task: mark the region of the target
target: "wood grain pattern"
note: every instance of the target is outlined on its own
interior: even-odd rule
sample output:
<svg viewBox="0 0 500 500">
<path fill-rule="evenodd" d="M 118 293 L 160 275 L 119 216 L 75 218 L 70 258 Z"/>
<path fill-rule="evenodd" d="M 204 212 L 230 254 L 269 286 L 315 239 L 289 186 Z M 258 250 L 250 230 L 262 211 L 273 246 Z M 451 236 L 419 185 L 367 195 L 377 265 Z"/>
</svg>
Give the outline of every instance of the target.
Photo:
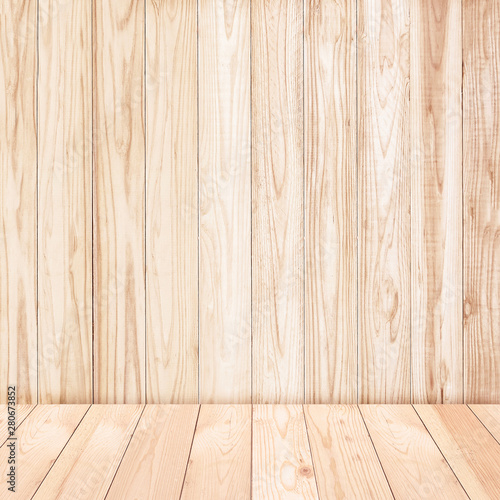
<svg viewBox="0 0 500 500">
<path fill-rule="evenodd" d="M 36 249 L 37 152 L 36 123 L 37 7 L 36 0 L 7 0 L 0 8 L 0 245 L 0 402 L 7 403 L 8 385 L 17 386 L 17 402 L 21 404 L 32 404 L 37 402 L 37 320 L 36 308 L 37 282 Z"/>
<path fill-rule="evenodd" d="M 467 499 L 466 494 L 416 413 L 410 405 L 360 405 L 360 409 L 383 468 L 395 498 L 400 499 L 416 498 Z"/>
<path fill-rule="evenodd" d="M 307 405 L 304 410 L 318 490 L 322 498 L 362 498 L 393 499 L 392 494 L 377 456 L 357 406 L 325 405 Z"/>
<path fill-rule="evenodd" d="M 198 292 L 197 117 L 197 46 L 196 42 L 197 20 L 197 6 L 194 0 L 184 1 L 146 0 L 147 29 L 146 35 L 147 111 L 147 242 L 147 402 L 152 403 L 198 403 Z"/>
<path fill-rule="evenodd" d="M 409 0 L 361 0 L 358 4 L 358 143 L 359 173 L 358 182 L 359 282 L 359 401 L 365 403 L 399 403 L 410 402 L 410 227 L 409 130 Z"/>
<path fill-rule="evenodd" d="M 0 447 L 4 444 L 9 435 L 8 434 L 9 413 L 7 405 L 0 405 Z M 15 410 L 15 425 L 17 429 L 36 406 L 34 405 L 16 405 Z"/>
<path fill-rule="evenodd" d="M 106 500 L 130 498 L 147 500 L 156 498 L 160 499 L 179 498 L 184 479 L 199 410 L 198 405 L 147 405 L 144 410 L 121 464 L 106 497 Z"/>
<path fill-rule="evenodd" d="M 0 449 L 0 472 L 2 476 L 2 486 L 0 490 L 0 499 L 6 500 L 14 497 L 24 499 L 32 498 L 37 489 L 58 457 L 89 408 L 89 405 L 38 405 L 18 429 L 16 434 L 17 438 L 16 454 L 17 458 L 16 469 L 16 490 L 15 494 L 8 490 L 3 478 L 7 476 L 7 471 L 10 466 L 7 461 L 10 451 L 6 444 Z"/>
<path fill-rule="evenodd" d="M 303 2 L 299 0 L 272 2 L 257 0 L 252 3 L 251 15 L 252 45 L 252 314 L 253 354 L 253 402 L 293 403 L 304 402 L 304 310 L 303 179 Z"/>
<path fill-rule="evenodd" d="M 500 147 L 500 6 L 497 1 L 477 0 L 463 0 L 463 138 L 464 156 L 463 160 L 464 204 L 464 310 L 465 402 L 476 403 L 500 403 Z"/>
<path fill-rule="evenodd" d="M 39 66 L 38 91 L 42 98 L 38 102 L 39 117 L 38 214 L 38 301 L 39 331 L 38 335 L 39 403 L 83 403 L 92 401 L 92 204 L 92 74 L 91 3 L 87 1 L 75 1 L 61 8 L 59 0 L 40 0 L 39 7 L 46 19 L 39 27 Z"/>
<path fill-rule="evenodd" d="M 356 2 L 352 0 L 341 2 L 326 0 L 321 2 L 305 2 L 305 145 L 305 205 L 306 263 L 305 318 L 306 334 L 305 353 L 306 375 L 306 402 L 315 403 L 339 402 L 354 403 L 357 397 L 357 333 L 356 260 L 357 230 L 356 226 L 357 208 L 356 183 L 357 168 L 356 137 Z"/>
<path fill-rule="evenodd" d="M 411 7 L 412 30 L 411 45 L 411 145 L 412 171 L 411 182 L 412 204 L 411 236 L 412 308 L 412 401 L 418 403 L 463 403 L 462 289 L 462 173 L 460 167 L 462 160 L 462 130 L 461 97 L 462 72 L 461 37 L 461 0 L 438 1 L 434 0 L 412 0 Z"/>
<path fill-rule="evenodd" d="M 250 116 L 250 0 L 230 1 L 200 0 L 199 5 L 199 93 L 200 253 L 200 403 L 251 403 L 251 157 Z"/>
<path fill-rule="evenodd" d="M 71 498 L 99 500 L 104 499 L 130 440 L 144 407 L 140 405 L 93 405 L 89 410 L 33 498 L 38 500 L 51 499 L 66 499 Z"/>
<path fill-rule="evenodd" d="M 271 499 L 286 498 L 295 499 L 318 498 L 318 495 L 302 406 L 296 405 L 254 405 L 253 409 L 252 460 L 252 499 Z"/>
<path fill-rule="evenodd" d="M 500 443 L 500 405 L 485 405 L 473 404 L 468 406 L 473 412 L 476 416 L 483 424 L 498 442 Z"/>
<path fill-rule="evenodd" d="M 182 493 L 182 498 L 187 500 L 199 498 L 230 498 L 236 500 L 250 498 L 251 456 L 252 409 L 251 405 L 203 405 L 201 407 L 183 488 Z"/>
<path fill-rule="evenodd" d="M 488 431 L 474 415 L 467 406 L 449 405 L 415 405 L 416 410 L 460 482 L 471 498 L 478 499 L 500 498 L 500 479 L 498 472 L 500 461 L 500 446 Z"/>
<path fill-rule="evenodd" d="M 94 397 L 97 403 L 137 403 L 145 401 L 145 315 L 144 212 L 145 175 L 144 152 L 144 3 L 138 0 L 94 0 L 94 26 L 93 30 L 94 48 L 94 141 L 94 246 L 95 364 Z"/>
</svg>

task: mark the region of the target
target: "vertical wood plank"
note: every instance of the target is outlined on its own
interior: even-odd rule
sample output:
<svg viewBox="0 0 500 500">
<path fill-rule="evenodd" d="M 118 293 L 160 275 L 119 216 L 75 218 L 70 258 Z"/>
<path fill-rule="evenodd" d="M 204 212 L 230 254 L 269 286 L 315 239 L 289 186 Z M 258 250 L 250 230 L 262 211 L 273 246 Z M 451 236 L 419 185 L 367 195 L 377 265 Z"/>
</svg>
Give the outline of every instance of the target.
<svg viewBox="0 0 500 500">
<path fill-rule="evenodd" d="M 500 121 L 500 5 L 497 1 L 479 0 L 464 0 L 463 27 L 464 34 L 463 73 L 464 201 L 464 301 L 465 401 L 475 403 L 500 403 Z"/>
<path fill-rule="evenodd" d="M 270 2 L 258 0 L 252 3 L 251 17 L 252 45 L 252 310 L 253 360 L 253 402 L 292 403 L 302 402 L 304 397 L 304 317 L 303 178 L 303 2 L 299 0 Z"/>
<path fill-rule="evenodd" d="M 36 258 L 37 143 L 36 134 L 36 87 L 37 13 L 36 0 L 3 1 L 0 12 L 0 227 L 0 402 L 7 403 L 8 385 L 17 386 L 17 403 L 32 404 L 37 402 L 37 337 L 36 292 L 37 275 Z"/>
<path fill-rule="evenodd" d="M 250 107 L 250 1 L 199 0 L 199 93 L 200 245 L 200 398 L 202 403 L 251 403 L 251 168 Z"/>
<path fill-rule="evenodd" d="M 39 102 L 38 235 L 39 345 L 38 349 L 39 371 L 39 400 L 41 404 L 62 403 L 92 403 L 92 393 L 92 170 L 92 4 L 84 0 L 63 4 L 55 0 L 40 0 L 39 8 L 42 15 L 39 32 L 39 75 L 38 88 Z"/>
<path fill-rule="evenodd" d="M 326 0 L 319 2 L 305 2 L 305 183 L 306 284 L 305 309 L 306 342 L 305 346 L 306 380 L 306 403 L 355 403 L 357 396 L 357 302 L 356 247 L 357 243 L 356 144 L 356 2 L 352 0 L 340 2 Z"/>
<path fill-rule="evenodd" d="M 401 403 L 410 401 L 410 236 L 409 122 L 409 0 L 359 0 L 358 5 L 358 132 L 359 174 L 358 178 L 359 234 L 359 400 L 364 403 Z"/>
<path fill-rule="evenodd" d="M 182 498 L 188 500 L 200 498 L 250 499 L 251 458 L 252 406 L 246 405 L 202 405 L 195 433 L 182 493 Z"/>
<path fill-rule="evenodd" d="M 94 245 L 95 361 L 94 398 L 97 403 L 136 403 L 145 401 L 145 322 L 144 211 L 145 177 L 144 152 L 144 4 L 142 0 L 94 0 L 94 190 Z"/>
<path fill-rule="evenodd" d="M 193 403 L 198 401 L 198 250 L 197 95 L 197 4 L 195 0 L 184 1 L 146 0 L 147 31 L 146 38 L 147 96 L 147 238 L 146 245 L 147 259 L 147 402 L 152 403 Z"/>
<path fill-rule="evenodd" d="M 412 328 L 412 400 L 418 403 L 459 403 L 463 401 L 462 305 L 462 146 L 461 83 L 462 74 L 461 0 L 438 1 L 434 0 L 411 0 L 411 150 L 412 169 L 411 183 L 412 201 L 411 219 Z"/>
</svg>

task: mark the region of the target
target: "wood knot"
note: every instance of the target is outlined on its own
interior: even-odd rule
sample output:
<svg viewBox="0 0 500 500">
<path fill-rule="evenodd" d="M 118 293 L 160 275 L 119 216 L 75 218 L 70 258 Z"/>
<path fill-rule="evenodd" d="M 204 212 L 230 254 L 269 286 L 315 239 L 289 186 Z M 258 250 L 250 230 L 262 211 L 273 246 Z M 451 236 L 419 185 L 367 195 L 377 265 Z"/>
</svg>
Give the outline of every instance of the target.
<svg viewBox="0 0 500 500">
<path fill-rule="evenodd" d="M 309 478 L 313 476 L 313 474 L 312 467 L 308 466 L 303 466 L 299 468 L 299 474 L 302 476 Z"/>
</svg>

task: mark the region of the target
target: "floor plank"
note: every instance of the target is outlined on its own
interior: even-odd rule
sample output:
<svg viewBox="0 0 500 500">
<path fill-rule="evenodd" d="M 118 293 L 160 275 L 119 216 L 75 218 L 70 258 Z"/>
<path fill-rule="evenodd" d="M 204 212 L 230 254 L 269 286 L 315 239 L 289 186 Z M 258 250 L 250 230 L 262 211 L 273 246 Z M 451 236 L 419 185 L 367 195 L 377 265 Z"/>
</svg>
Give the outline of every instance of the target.
<svg viewBox="0 0 500 500">
<path fill-rule="evenodd" d="M 198 260 L 197 121 L 197 2 L 180 0 L 168 1 L 146 0 L 146 60 L 147 82 L 146 97 L 147 113 L 146 126 L 147 198 L 146 241 L 147 283 L 147 403 L 198 403 Z"/>
<path fill-rule="evenodd" d="M 80 0 L 70 3 L 62 9 L 59 0 L 39 0 L 39 8 L 46 20 L 39 26 L 39 63 L 38 106 L 39 117 L 38 190 L 39 194 L 38 211 L 38 318 L 39 402 L 43 404 L 72 403 L 91 403 L 92 397 L 92 135 L 92 3 Z"/>
<path fill-rule="evenodd" d="M 93 59 L 94 159 L 94 312 L 94 400 L 98 403 L 140 403 L 145 401 L 145 308 L 144 227 L 145 223 L 144 102 L 144 2 L 139 0 L 93 0 L 93 37 L 94 55 Z"/>
<path fill-rule="evenodd" d="M 357 406 L 331 405 L 306 405 L 304 409 L 316 480 L 321 498 L 366 498 L 389 499 L 393 498 L 391 491 Z"/>
<path fill-rule="evenodd" d="M 252 331 L 253 353 L 253 390 L 252 401 L 258 403 L 302 403 L 304 397 L 304 275 L 303 183 L 303 0 L 283 0 L 272 2 L 265 0 L 253 0 L 251 9 L 252 97 Z"/>
<path fill-rule="evenodd" d="M 296 405 L 254 405 L 253 409 L 252 462 L 252 499 L 318 499 L 318 494 L 302 406 Z"/>
<path fill-rule="evenodd" d="M 488 405 L 470 404 L 469 407 L 477 417 L 495 438 L 500 444 L 500 405 Z"/>
<path fill-rule="evenodd" d="M 360 410 L 394 495 L 396 499 L 404 500 L 409 499 L 431 498 L 447 500 L 451 498 L 458 499 L 467 499 L 466 494 L 413 408 L 409 405 L 360 405 Z"/>
<path fill-rule="evenodd" d="M 358 187 L 359 277 L 358 281 L 359 325 L 359 403 L 410 403 L 410 374 L 410 234 L 409 103 L 409 0 L 358 0 L 358 146 L 359 164 Z"/>
<path fill-rule="evenodd" d="M 106 497 L 107 500 L 130 498 L 139 500 L 179 498 L 185 474 L 199 410 L 198 405 L 147 405 L 144 411 L 116 475 Z"/>
<path fill-rule="evenodd" d="M 252 410 L 251 405 L 202 405 L 199 416 L 181 497 L 186 500 L 201 498 L 222 499 L 250 499 L 251 475 L 251 454 Z"/>
<path fill-rule="evenodd" d="M 500 403 L 500 192 L 500 127 L 498 119 L 500 112 L 500 7 L 499 1 L 483 0 L 463 0 L 463 121 L 464 233 L 464 309 L 465 403 Z"/>
<path fill-rule="evenodd" d="M 357 203 L 356 184 L 357 178 L 356 123 L 356 0 L 305 2 L 305 97 L 305 202 L 306 266 L 305 315 L 306 337 L 305 351 L 306 375 L 306 403 L 355 403 L 357 399 L 357 298 L 356 294 L 357 244 Z"/>
<path fill-rule="evenodd" d="M 200 263 L 200 403 L 251 403 L 251 161 L 250 106 L 250 0 L 231 2 L 199 0 L 199 81 Z"/>
<path fill-rule="evenodd" d="M 90 405 L 38 405 L 24 421 L 23 425 L 19 427 L 16 434 L 17 438 L 16 489 L 15 495 L 8 491 L 4 479 L 7 474 L 8 465 L 7 460 L 9 450 L 6 444 L 0 450 L 0 472 L 2 479 L 2 484 L 0 488 L 0 499 L 20 498 L 24 500 L 32 497 L 72 435 L 87 411 Z"/>
<path fill-rule="evenodd" d="M 500 445 L 467 406 L 460 405 L 415 405 L 416 410 L 444 456 L 470 497 L 476 499 L 487 499 L 500 498 Z"/>
<path fill-rule="evenodd" d="M 0 446 L 3 445 L 8 436 L 8 409 L 7 405 L 0 405 Z M 15 424 L 17 429 L 26 418 L 33 410 L 37 405 L 15 405 Z"/>
<path fill-rule="evenodd" d="M 18 404 L 37 404 L 37 315 L 36 212 L 37 190 L 36 182 L 37 170 L 36 102 L 37 32 L 37 0 L 3 0 L 0 11 L 0 224 L 0 403 L 7 404 L 8 386 L 16 386 Z"/>
<path fill-rule="evenodd" d="M 143 409 L 143 405 L 93 405 L 89 410 L 33 498 L 38 500 L 53 499 L 66 499 L 71 498 L 95 500 L 104 499 L 130 440 Z"/>
</svg>

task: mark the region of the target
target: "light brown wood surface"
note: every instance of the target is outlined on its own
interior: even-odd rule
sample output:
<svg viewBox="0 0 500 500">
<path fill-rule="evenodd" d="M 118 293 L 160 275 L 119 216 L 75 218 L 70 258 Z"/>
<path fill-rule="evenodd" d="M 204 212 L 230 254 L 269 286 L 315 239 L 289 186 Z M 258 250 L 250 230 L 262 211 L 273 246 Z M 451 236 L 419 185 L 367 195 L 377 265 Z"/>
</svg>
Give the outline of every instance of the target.
<svg viewBox="0 0 500 500">
<path fill-rule="evenodd" d="M 411 231 L 412 312 L 411 321 L 412 361 L 412 401 L 418 403 L 463 403 L 462 287 L 462 174 L 460 166 L 462 162 L 462 134 L 461 89 L 462 79 L 461 0 L 438 2 L 434 0 L 412 0 L 411 7 L 411 173 Z"/>
<path fill-rule="evenodd" d="M 114 499 L 121 500 L 125 498 L 144 499 L 157 499 L 179 498 L 184 480 L 187 463 L 192 444 L 194 431 L 199 411 L 198 405 L 147 405 L 144 410 L 136 429 L 111 486 L 105 499 Z"/>
<path fill-rule="evenodd" d="M 488 430 L 500 444 L 500 405 L 487 405 L 473 404 L 468 406 L 476 416 Z"/>
<path fill-rule="evenodd" d="M 200 411 L 196 428 L 182 492 L 182 498 L 188 500 L 198 498 L 230 498 L 236 500 L 250 498 L 251 485 L 252 427 L 252 405 L 202 405 Z"/>
<path fill-rule="evenodd" d="M 337 405 L 306 405 L 304 410 L 315 473 L 316 481 L 321 498 L 362 498 L 393 499 L 392 494 L 367 430 L 357 406 Z"/>
<path fill-rule="evenodd" d="M 8 431 L 9 417 L 9 413 L 7 405 L 0 405 L 0 448 L 9 436 Z M 15 418 L 15 425 L 17 429 L 26 418 L 33 410 L 35 407 L 35 405 L 16 405 L 14 410 Z"/>
<path fill-rule="evenodd" d="M 251 148 L 250 125 L 250 0 L 234 1 L 199 0 L 199 74 L 198 78 L 199 100 L 199 136 L 200 270 L 200 403 L 251 403 Z"/>
<path fill-rule="evenodd" d="M 147 267 L 147 398 L 148 403 L 198 403 L 198 282 L 197 99 L 197 58 L 196 53 L 197 9 L 195 0 L 184 1 L 146 0 L 146 60 L 147 146 L 146 150 L 147 180 L 146 257 Z"/>
<path fill-rule="evenodd" d="M 83 403 L 92 401 L 92 145 L 92 2 L 78 0 L 62 7 L 57 0 L 39 0 L 39 8 L 47 20 L 39 26 L 39 59 L 38 92 L 43 98 L 38 100 L 39 131 L 38 170 L 38 306 L 39 327 L 38 340 L 39 403 Z"/>
<path fill-rule="evenodd" d="M 0 7 L 0 238 L 0 402 L 7 403 L 8 386 L 16 386 L 17 403 L 32 404 L 37 403 L 37 285 L 36 244 L 37 163 L 36 82 L 37 54 L 37 0 L 6 0 Z"/>
<path fill-rule="evenodd" d="M 466 499 L 467 496 L 438 448 L 422 423 L 414 409 L 409 405 L 360 405 L 360 410 L 395 498 L 400 499 L 416 498 Z"/>
<path fill-rule="evenodd" d="M 464 224 L 464 286 L 463 325 L 464 331 L 465 403 L 500 403 L 500 192 L 500 30 L 500 6 L 498 1 L 478 0 L 463 0 L 463 156 Z"/>
<path fill-rule="evenodd" d="M 254 0 L 251 8 L 252 98 L 252 309 L 253 403 L 301 403 L 304 399 L 304 285 L 303 166 L 303 2 L 298 0 L 269 2 L 265 0 Z"/>
<path fill-rule="evenodd" d="M 357 401 L 357 299 L 356 295 L 357 241 L 356 215 L 357 211 L 356 96 L 356 2 L 352 0 L 341 2 L 326 0 L 318 3 L 305 2 L 305 34 L 304 47 L 305 81 L 304 85 L 305 161 L 305 239 L 306 243 L 305 292 L 305 387 L 307 403 L 321 403 L 334 402 L 353 403 Z"/>
<path fill-rule="evenodd" d="M 359 378 L 358 391 L 360 403 L 410 403 L 410 251 L 409 102 L 409 0 L 359 0 L 358 5 L 358 202 L 358 258 Z"/>
<path fill-rule="evenodd" d="M 252 498 L 256 499 L 301 498 L 318 498 L 318 494 L 303 411 L 302 405 L 254 405 L 253 410 L 252 448 Z"/>
<path fill-rule="evenodd" d="M 94 401 L 100 403 L 137 403 L 145 401 L 145 283 L 144 227 L 145 223 L 144 96 L 144 3 L 138 0 L 94 0 L 93 37 L 94 54 L 93 65 L 93 94 L 94 216 Z"/>
<path fill-rule="evenodd" d="M 90 408 L 69 442 L 64 449 L 33 498 L 38 500 L 53 499 L 65 499 L 70 498 L 95 500 L 104 499 L 132 436 L 144 407 L 140 405 L 118 405 L 94 405 Z"/>
</svg>

